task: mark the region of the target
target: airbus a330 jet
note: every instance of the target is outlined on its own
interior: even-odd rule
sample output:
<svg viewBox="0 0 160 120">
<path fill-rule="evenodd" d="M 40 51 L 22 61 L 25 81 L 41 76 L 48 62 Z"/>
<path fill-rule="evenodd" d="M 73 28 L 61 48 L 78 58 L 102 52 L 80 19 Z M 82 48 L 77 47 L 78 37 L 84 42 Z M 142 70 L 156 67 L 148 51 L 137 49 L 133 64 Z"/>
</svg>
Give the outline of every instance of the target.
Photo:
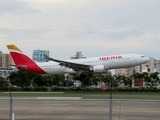
<svg viewBox="0 0 160 120">
<path fill-rule="evenodd" d="M 12 44 L 11 45 L 7 45 L 7 47 L 9 51 L 14 63 L 12 66 L 14 66 L 21 70 L 37 73 L 44 74 L 57 74 L 74 73 L 93 72 L 100 73 L 104 73 L 108 70 L 111 69 L 124 68 L 136 66 L 147 62 L 148 60 L 149 62 L 149 58 L 143 55 L 139 54 L 129 54 L 111 55 L 107 55 L 98 57 L 94 57 L 82 59 L 65 60 L 61 60 L 48 57 L 50 56 L 45 56 L 48 60 L 49 58 L 49 62 L 39 63 L 34 61 L 20 50 L 19 48 Z"/>
</svg>

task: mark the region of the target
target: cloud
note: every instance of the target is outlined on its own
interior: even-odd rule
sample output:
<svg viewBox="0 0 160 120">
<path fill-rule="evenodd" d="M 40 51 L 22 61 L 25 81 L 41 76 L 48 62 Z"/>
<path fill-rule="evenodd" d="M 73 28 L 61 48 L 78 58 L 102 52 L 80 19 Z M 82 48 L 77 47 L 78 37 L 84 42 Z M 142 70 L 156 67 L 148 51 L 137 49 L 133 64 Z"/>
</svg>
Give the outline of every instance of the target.
<svg viewBox="0 0 160 120">
<path fill-rule="evenodd" d="M 52 30 L 52 28 L 45 27 L 45 25 L 29 24 L 17 24 L 16 27 L 17 25 L 16 29 L 13 25 L 13 27 L 5 28 L 7 27 L 0 27 L 0 32 L 4 34 L 2 35 L 5 35 L 6 39 L 13 41 L 16 40 L 33 40 L 33 39 L 37 41 L 40 40 L 36 38 L 41 38 L 42 34 L 46 34 L 44 33 L 48 32 Z"/>
<path fill-rule="evenodd" d="M 19 15 L 17 14 L 32 13 L 39 12 L 41 11 L 31 8 L 25 1 L 15 0 L 1 0 L 0 3 L 0 14 L 7 14 L 5 13 L 12 14 L 16 14 Z"/>
<path fill-rule="evenodd" d="M 82 38 L 89 37 L 94 37 L 95 39 L 95 35 L 100 38 L 103 39 L 115 40 L 120 39 L 124 39 L 134 36 L 139 36 L 143 34 L 142 32 L 130 27 L 118 28 L 114 28 L 114 29 L 112 28 L 108 29 L 110 28 L 105 28 L 100 25 L 96 24 L 88 23 L 77 23 L 75 24 L 71 25 L 73 26 L 68 27 L 66 31 L 67 35 L 71 36 L 69 37 L 74 37 L 74 38 L 78 36 L 78 37 Z"/>
<path fill-rule="evenodd" d="M 64 59 L 69 57 L 70 55 L 74 55 L 77 50 L 82 51 L 85 56 L 96 56 L 109 54 L 130 53 L 141 53 L 149 56 L 153 55 L 159 57 L 158 53 L 159 49 L 160 40 L 159 31 L 160 23 L 159 25 L 160 18 L 159 14 L 160 10 L 159 4 L 160 4 L 159 0 L 150 1 L 152 0 L 136 0 L 132 1 L 124 0 L 99 0 L 101 1 L 93 0 L 83 0 L 79 1 L 71 0 L 67 1 L 63 0 L 0 0 L 0 17 L 1 15 L 0 24 L 0 44 L 2 48 L 4 44 L 13 43 L 17 45 L 28 54 L 32 54 L 33 49 L 41 48 L 50 50 L 51 56 Z M 29 45 L 30 49 L 27 49 Z"/>
</svg>

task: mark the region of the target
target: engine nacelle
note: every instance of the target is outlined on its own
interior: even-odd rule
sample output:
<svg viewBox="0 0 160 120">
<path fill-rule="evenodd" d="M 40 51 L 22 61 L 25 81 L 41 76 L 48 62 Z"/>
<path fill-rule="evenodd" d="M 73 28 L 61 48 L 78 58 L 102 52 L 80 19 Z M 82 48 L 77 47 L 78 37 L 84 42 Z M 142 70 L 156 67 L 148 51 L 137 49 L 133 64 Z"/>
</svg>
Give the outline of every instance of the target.
<svg viewBox="0 0 160 120">
<path fill-rule="evenodd" d="M 93 72 L 102 73 L 104 73 L 106 70 L 104 65 L 96 65 L 98 66 L 93 66 L 92 69 Z"/>
</svg>

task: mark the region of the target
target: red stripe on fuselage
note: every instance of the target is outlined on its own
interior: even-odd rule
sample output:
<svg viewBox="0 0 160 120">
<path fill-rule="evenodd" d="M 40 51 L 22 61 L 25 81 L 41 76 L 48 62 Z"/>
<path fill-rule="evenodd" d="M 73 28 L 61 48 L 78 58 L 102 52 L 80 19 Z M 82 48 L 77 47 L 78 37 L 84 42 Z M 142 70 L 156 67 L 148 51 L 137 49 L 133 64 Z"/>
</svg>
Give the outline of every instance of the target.
<svg viewBox="0 0 160 120">
<path fill-rule="evenodd" d="M 11 55 L 13 59 L 16 66 L 27 66 L 27 67 L 26 71 L 31 72 L 33 72 L 43 74 L 47 74 L 44 70 L 37 65 L 34 61 L 27 56 L 22 53 L 12 52 L 10 52 Z"/>
</svg>

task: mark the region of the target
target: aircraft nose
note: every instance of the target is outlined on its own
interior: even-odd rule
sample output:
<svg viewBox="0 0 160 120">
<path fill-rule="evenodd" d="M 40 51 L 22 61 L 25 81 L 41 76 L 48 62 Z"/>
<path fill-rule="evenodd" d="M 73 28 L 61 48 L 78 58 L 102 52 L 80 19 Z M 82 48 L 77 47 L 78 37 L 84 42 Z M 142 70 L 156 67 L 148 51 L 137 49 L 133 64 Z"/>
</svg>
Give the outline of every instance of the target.
<svg viewBox="0 0 160 120">
<path fill-rule="evenodd" d="M 146 62 L 150 61 L 149 60 L 149 58 L 147 57 L 143 60 Z"/>
<path fill-rule="evenodd" d="M 140 56 L 142 61 L 144 62 L 144 63 L 149 61 L 149 58 L 143 55 L 141 56 Z"/>
</svg>

